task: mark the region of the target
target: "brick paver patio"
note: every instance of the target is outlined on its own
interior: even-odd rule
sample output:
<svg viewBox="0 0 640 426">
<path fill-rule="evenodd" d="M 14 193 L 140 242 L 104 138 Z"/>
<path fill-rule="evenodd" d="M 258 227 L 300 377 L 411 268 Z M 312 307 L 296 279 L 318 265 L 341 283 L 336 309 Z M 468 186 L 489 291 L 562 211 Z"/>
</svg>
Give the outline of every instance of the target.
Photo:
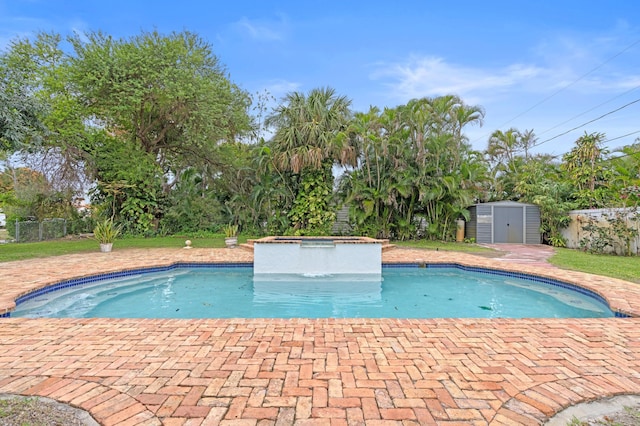
<svg viewBox="0 0 640 426">
<path fill-rule="evenodd" d="M 137 319 L 34 319 L 0 318 L 0 393 L 46 396 L 82 408 L 103 425 L 359 425 L 433 424 L 462 425 L 537 425 L 569 405 L 617 394 L 640 393 L 640 285 L 537 265 L 520 264 L 455 253 L 394 249 L 382 254 L 385 262 L 451 262 L 535 273 L 585 285 L 606 297 L 614 307 L 637 318 L 584 319 L 436 319 L 414 320 L 376 319 L 272 319 L 189 320 Z M 198 262 L 252 261 L 252 253 L 237 249 L 161 249 L 153 250 L 117 250 L 109 254 L 95 253 L 0 264 L 0 314 L 10 308 L 17 295 L 63 279 L 100 272 L 185 261 Z"/>
</svg>

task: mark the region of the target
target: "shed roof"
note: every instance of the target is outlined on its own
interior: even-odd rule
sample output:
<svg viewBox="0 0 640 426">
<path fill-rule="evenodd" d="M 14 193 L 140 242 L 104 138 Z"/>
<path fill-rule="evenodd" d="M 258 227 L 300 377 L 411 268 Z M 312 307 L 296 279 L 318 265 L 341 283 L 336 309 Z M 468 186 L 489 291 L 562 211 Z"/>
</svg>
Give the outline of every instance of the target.
<svg viewBox="0 0 640 426">
<path fill-rule="evenodd" d="M 534 204 L 530 204 L 507 200 L 506 200 L 501 201 L 489 202 L 475 204 L 476 206 L 481 205 L 489 205 L 510 207 L 529 206 L 533 206 L 538 207 Z"/>
</svg>

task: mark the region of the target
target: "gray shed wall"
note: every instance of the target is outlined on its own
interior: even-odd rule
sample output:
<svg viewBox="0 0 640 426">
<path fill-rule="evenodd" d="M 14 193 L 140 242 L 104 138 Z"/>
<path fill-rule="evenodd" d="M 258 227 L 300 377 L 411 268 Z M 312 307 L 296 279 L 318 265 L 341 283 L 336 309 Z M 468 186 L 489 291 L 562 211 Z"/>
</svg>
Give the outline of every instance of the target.
<svg viewBox="0 0 640 426">
<path fill-rule="evenodd" d="M 469 207 L 470 219 L 465 223 L 465 238 L 474 238 L 477 234 L 476 206 Z"/>
<path fill-rule="evenodd" d="M 526 235 L 525 244 L 541 244 L 541 235 L 540 228 L 541 220 L 539 207 L 535 206 L 525 206 L 525 231 Z"/>
<path fill-rule="evenodd" d="M 485 205 L 478 205 L 476 210 L 477 214 L 476 221 L 477 219 L 476 242 L 479 243 L 493 243 L 493 222 L 492 209 L 491 205 L 483 204 Z"/>
<path fill-rule="evenodd" d="M 525 244 L 541 244 L 540 225 L 540 213 L 539 206 L 516 203 L 504 204 L 506 203 L 484 203 L 469 207 L 470 215 L 470 220 L 466 223 L 465 230 L 465 238 L 475 238 L 477 243 L 489 244 L 494 243 L 495 236 L 494 215 L 494 207 L 501 207 L 520 208 L 523 215 L 524 228 L 522 240 Z"/>
</svg>

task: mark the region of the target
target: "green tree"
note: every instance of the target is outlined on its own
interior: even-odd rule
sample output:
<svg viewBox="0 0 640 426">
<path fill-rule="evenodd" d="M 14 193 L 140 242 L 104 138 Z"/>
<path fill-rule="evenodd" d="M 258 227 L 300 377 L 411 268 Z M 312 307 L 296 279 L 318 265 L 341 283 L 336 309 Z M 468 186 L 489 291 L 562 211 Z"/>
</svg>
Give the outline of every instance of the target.
<svg viewBox="0 0 640 426">
<path fill-rule="evenodd" d="M 524 134 L 515 128 L 511 128 L 505 131 L 497 130 L 492 133 L 489 139 L 486 153 L 490 162 L 499 170 L 500 166 L 505 167 L 516 158 L 523 149 L 527 154 L 531 139 L 535 138 L 532 131 L 526 131 Z"/>
<path fill-rule="evenodd" d="M 173 190 L 168 195 L 166 212 L 160 223 L 160 230 L 161 234 L 192 233 L 211 231 L 216 231 L 218 226 L 226 221 L 221 215 L 222 209 L 220 201 L 212 190 L 209 175 L 205 172 L 192 167 L 182 171 Z"/>
<path fill-rule="evenodd" d="M 158 157 L 158 164 L 169 169 L 175 161 L 211 156 L 211 148 L 224 141 L 232 141 L 250 130 L 250 122 L 246 110 L 250 103 L 249 96 L 235 86 L 226 78 L 224 70 L 206 42 L 194 34 L 187 32 L 175 33 L 165 36 L 155 32 L 142 34 L 127 40 L 116 40 L 99 32 L 88 34 L 88 41 L 78 36 L 71 39 L 76 55 L 72 60 L 72 77 L 86 103 L 99 122 L 120 138 L 134 142 L 146 152 Z"/>
<path fill-rule="evenodd" d="M 535 145 L 537 139 L 533 130 L 526 130 L 523 132 L 515 128 L 511 128 L 505 131 L 497 130 L 492 133 L 489 139 L 487 147 L 485 151 L 485 156 L 491 167 L 492 185 L 490 192 L 490 199 L 501 200 L 518 200 L 523 196 L 515 189 L 522 176 L 525 166 L 531 157 L 528 150 Z"/>
<path fill-rule="evenodd" d="M 619 154 L 610 159 L 611 168 L 612 170 L 611 189 L 614 193 L 620 207 L 636 207 L 640 205 L 640 142 L 635 143 L 621 148 L 617 150 Z"/>
<path fill-rule="evenodd" d="M 481 155 L 472 151 L 463 132 L 464 126 L 482 123 L 482 108 L 465 105 L 457 96 L 415 99 L 396 108 L 386 108 L 381 112 L 374 107 L 367 113 L 356 114 L 351 130 L 353 140 L 361 153 L 360 166 L 348 174 L 341 183 L 341 191 L 352 206 L 352 212 L 357 232 L 379 237 L 403 239 L 413 238 L 421 234 L 434 239 L 452 239 L 455 228 L 455 220 L 468 215 L 467 207 L 480 197 L 486 186 L 486 165 Z"/>
<path fill-rule="evenodd" d="M 162 200 L 177 182 L 171 176 L 180 177 L 182 170 L 194 165 L 202 166 L 218 164 L 217 151 L 220 144 L 239 136 L 251 128 L 246 109 L 250 101 L 247 95 L 229 82 L 208 45 L 193 34 L 185 33 L 163 36 L 157 33 L 144 33 L 129 40 L 116 40 L 98 33 L 91 33 L 86 41 L 78 36 L 70 38 L 75 52 L 65 55 L 59 47 L 60 36 L 42 33 L 34 41 L 22 40 L 15 43 L 7 56 L 11 69 L 23 75 L 27 91 L 46 103 L 48 109 L 42 120 L 52 131 L 46 135 L 42 150 L 49 158 L 54 154 L 65 167 L 59 167 L 60 179 L 83 172 L 98 181 L 95 201 L 106 202 L 105 212 L 127 221 L 126 228 L 131 231 L 148 232 L 164 213 Z"/>
<path fill-rule="evenodd" d="M 32 97 L 19 88 L 9 88 L 9 84 L 5 78 L 0 78 L 0 151 L 13 152 L 25 146 L 33 135 L 44 127 L 39 119 L 39 111 L 42 106 Z M 0 74 L 6 75 L 5 71 L 0 67 Z"/>
<path fill-rule="evenodd" d="M 184 170 L 194 167 L 215 174 L 222 166 L 218 151 L 222 144 L 232 143 L 251 130 L 251 121 L 247 113 L 250 102 L 249 96 L 228 80 L 225 71 L 207 43 L 195 34 L 185 32 L 162 35 L 157 32 L 143 33 L 129 39 L 118 40 L 96 31 L 84 38 L 77 36 L 70 38 L 75 54 L 70 60 L 70 78 L 80 100 L 85 104 L 95 126 L 106 130 L 110 136 L 107 144 L 93 144 L 88 148 L 94 160 L 104 162 L 95 166 L 97 180 L 106 184 L 98 187 L 98 192 L 114 185 L 118 188 L 118 197 L 114 198 L 115 191 L 104 193 L 102 199 L 113 206 L 113 210 L 130 222 L 127 229 L 147 232 L 155 227 L 166 209 L 163 200 L 177 186 Z M 132 157 L 138 161 L 138 167 L 117 170 L 130 164 Z M 145 188 L 142 192 L 132 188 Z M 103 155 L 103 148 L 110 155 Z"/>
<path fill-rule="evenodd" d="M 523 162 L 517 173 L 509 173 L 513 188 L 511 194 L 514 200 L 539 205 L 541 217 L 541 230 L 543 241 L 551 245 L 562 247 L 565 243 L 560 231 L 570 223 L 569 211 L 576 208 L 576 204 L 572 197 L 573 188 L 571 183 L 564 178 L 560 164 L 549 155 L 536 155 Z"/>
<path fill-rule="evenodd" d="M 298 233 L 313 232 L 326 232 L 334 217 L 330 205 L 333 189 L 333 181 L 332 168 L 334 164 L 356 166 L 357 153 L 348 136 L 346 131 L 351 114 L 349 100 L 343 96 L 338 96 L 332 88 L 312 89 L 308 95 L 298 92 L 289 93 L 284 100 L 267 119 L 267 124 L 276 130 L 269 144 L 274 166 L 282 172 L 293 174 L 295 198 L 289 214 L 293 230 Z"/>
<path fill-rule="evenodd" d="M 19 154 L 21 163 L 41 175 L 45 185 L 28 185 L 29 190 L 14 178 L 12 206 L 29 206 L 27 216 L 44 217 L 56 216 L 74 220 L 78 213 L 72 208 L 73 201 L 83 193 L 85 178 L 80 164 L 83 160 L 67 141 L 76 135 L 76 141 L 82 139 L 84 125 L 81 119 L 76 118 L 74 131 L 66 131 L 71 127 L 68 123 L 77 110 L 64 94 L 66 81 L 64 73 L 65 56 L 59 47 L 60 37 L 54 34 L 39 33 L 34 40 L 18 39 L 12 41 L 7 52 L 0 57 L 0 98 L 0 110 L 12 112 L 7 120 L 0 119 L 0 127 L 10 132 L 0 131 L 5 136 L 0 138 L 5 154 Z M 17 176 L 8 160 L 5 167 L 12 176 Z M 7 117 L 4 113 L 0 111 L 0 116 Z"/>
<path fill-rule="evenodd" d="M 8 53 L 0 55 L 0 152 L 12 153 L 25 147 L 45 129 L 44 125 L 41 120 L 41 116 L 45 109 L 45 105 L 30 92 L 32 72 L 27 66 L 18 62 L 18 55 L 10 54 L 20 43 L 16 41 L 10 45 Z"/>
<path fill-rule="evenodd" d="M 588 208 L 605 207 L 611 197 L 607 188 L 610 175 L 608 168 L 605 164 L 605 157 L 608 153 L 608 150 L 601 146 L 606 136 L 602 133 L 594 133 L 588 134 L 586 133 L 576 140 L 575 147 L 568 153 L 563 156 L 562 168 L 566 171 L 570 180 L 574 183 L 576 190 L 575 198 L 578 204 L 578 208 Z"/>
<path fill-rule="evenodd" d="M 283 172 L 276 165 L 268 143 L 262 140 L 259 144 L 254 145 L 251 168 L 255 171 L 255 180 L 252 185 L 251 198 L 251 204 L 256 209 L 257 217 L 254 226 L 261 232 L 269 234 L 281 234 L 286 232 L 289 227 L 290 222 L 288 214 L 295 199 L 295 182 L 291 172 Z"/>
</svg>

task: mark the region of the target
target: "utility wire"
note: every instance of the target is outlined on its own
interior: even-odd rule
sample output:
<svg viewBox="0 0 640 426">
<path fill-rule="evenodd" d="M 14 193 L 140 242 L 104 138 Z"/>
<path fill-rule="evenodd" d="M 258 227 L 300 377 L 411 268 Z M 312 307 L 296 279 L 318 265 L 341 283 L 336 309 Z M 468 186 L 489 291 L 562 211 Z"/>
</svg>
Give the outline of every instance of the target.
<svg viewBox="0 0 640 426">
<path fill-rule="evenodd" d="M 625 92 L 620 94 L 601 103 L 577 115 L 576 115 L 569 119 L 538 134 L 540 136 L 563 125 L 592 111 L 612 101 L 630 93 L 640 88 L 640 85 L 638 85 Z"/>
<path fill-rule="evenodd" d="M 640 39 L 638 39 L 614 55 L 610 57 L 592 69 L 575 80 L 557 90 L 521 113 L 512 118 L 498 127 L 498 129 L 502 128 L 516 119 L 524 115 L 568 88 L 572 86 L 611 61 L 621 55 L 635 46 L 640 43 Z M 488 133 L 476 139 L 471 142 L 476 142 L 486 137 L 492 133 Z"/>
<path fill-rule="evenodd" d="M 609 157 L 601 161 L 606 162 L 616 160 L 622 158 L 633 156 L 640 155 L 640 151 L 636 152 L 635 152 L 624 154 L 617 156 L 613 157 Z"/>
<path fill-rule="evenodd" d="M 636 131 L 632 132 L 619 136 L 613 138 L 609 138 L 602 141 L 602 143 L 606 143 L 612 141 L 617 140 L 636 134 L 640 133 L 640 129 Z M 613 157 L 609 157 L 604 161 L 614 160 L 620 158 L 622 158 L 635 155 L 640 155 L 640 151 L 636 151 L 638 152 L 634 152 Z M 620 147 L 615 149 L 612 151 L 617 151 L 622 149 L 624 147 Z M 525 149 L 521 149 L 515 152 L 521 152 Z M 532 146 L 536 146 L 538 145 L 534 145 Z"/>
<path fill-rule="evenodd" d="M 617 159 L 631 156 L 640 155 L 640 151 L 635 151 L 637 152 L 632 152 L 624 154 L 619 155 L 614 157 L 610 157 L 605 160 L 606 161 L 616 160 Z M 640 130 L 638 130 L 624 135 L 609 139 L 607 139 L 602 142 L 609 142 L 611 141 L 620 139 L 634 134 L 640 133 Z M 615 150 L 619 150 L 623 148 L 618 148 Z"/>
<path fill-rule="evenodd" d="M 603 143 L 612 141 L 620 139 L 634 134 L 640 133 L 640 130 L 638 130 L 624 135 L 613 138 L 609 138 L 603 141 Z"/>
<path fill-rule="evenodd" d="M 536 147 L 565 135 L 573 131 L 592 123 L 612 114 L 621 110 L 636 103 L 640 102 L 640 98 L 639 98 L 624 105 L 614 110 L 610 111 L 580 125 L 561 133 L 557 135 L 532 145 L 531 148 Z"/>
</svg>

